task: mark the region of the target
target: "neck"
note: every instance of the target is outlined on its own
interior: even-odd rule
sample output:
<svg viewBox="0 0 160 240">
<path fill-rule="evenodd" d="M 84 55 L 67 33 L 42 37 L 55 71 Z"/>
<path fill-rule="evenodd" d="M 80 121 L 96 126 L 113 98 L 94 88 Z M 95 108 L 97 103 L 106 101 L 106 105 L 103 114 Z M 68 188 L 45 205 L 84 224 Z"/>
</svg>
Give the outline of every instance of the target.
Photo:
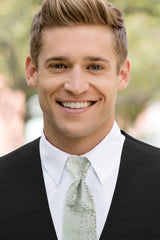
<svg viewBox="0 0 160 240">
<path fill-rule="evenodd" d="M 53 145 L 59 149 L 70 154 L 75 155 L 80 155 L 84 154 L 92 149 L 104 139 L 108 134 L 111 130 L 113 126 L 114 120 L 110 125 L 106 127 L 105 125 L 102 129 L 97 129 L 97 134 L 93 133 L 87 136 L 74 138 L 75 137 L 70 137 L 58 134 L 54 131 L 46 131 L 44 127 L 44 133 L 47 140 Z"/>
</svg>

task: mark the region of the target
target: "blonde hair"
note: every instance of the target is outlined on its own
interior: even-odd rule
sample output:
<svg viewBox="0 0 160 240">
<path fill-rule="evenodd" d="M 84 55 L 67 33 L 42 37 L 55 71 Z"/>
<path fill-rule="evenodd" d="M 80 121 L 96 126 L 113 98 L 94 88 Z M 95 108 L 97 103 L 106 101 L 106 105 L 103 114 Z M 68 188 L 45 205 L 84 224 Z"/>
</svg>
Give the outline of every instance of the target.
<svg viewBox="0 0 160 240">
<path fill-rule="evenodd" d="M 45 27 L 52 26 L 70 26 L 78 24 L 103 25 L 108 27 L 112 30 L 113 36 L 113 46 L 115 53 L 117 57 L 117 71 L 119 72 L 120 67 L 124 62 L 127 56 L 128 52 L 128 48 L 126 32 L 125 26 L 123 18 L 121 11 L 116 8 L 106 0 L 44 0 L 39 10 L 32 21 L 30 33 L 30 53 L 34 63 L 38 70 L 38 56 L 42 46 L 42 33 Z"/>
</svg>

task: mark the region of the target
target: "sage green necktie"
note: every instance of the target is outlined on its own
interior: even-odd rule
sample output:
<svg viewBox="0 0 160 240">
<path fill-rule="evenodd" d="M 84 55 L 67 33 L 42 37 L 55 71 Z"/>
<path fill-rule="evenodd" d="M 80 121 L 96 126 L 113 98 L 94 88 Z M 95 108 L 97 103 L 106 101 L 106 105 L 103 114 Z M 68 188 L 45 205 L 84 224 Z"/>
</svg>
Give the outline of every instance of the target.
<svg viewBox="0 0 160 240">
<path fill-rule="evenodd" d="M 75 156 L 70 156 L 67 160 L 66 164 L 66 168 L 69 173 L 72 177 L 74 181 L 67 192 L 66 197 L 64 208 L 63 231 L 63 240 L 97 240 L 96 229 L 96 216 L 93 198 L 87 185 L 86 186 L 85 178 L 87 174 L 88 170 L 90 166 L 90 163 L 87 158 L 83 157 Z"/>
</svg>

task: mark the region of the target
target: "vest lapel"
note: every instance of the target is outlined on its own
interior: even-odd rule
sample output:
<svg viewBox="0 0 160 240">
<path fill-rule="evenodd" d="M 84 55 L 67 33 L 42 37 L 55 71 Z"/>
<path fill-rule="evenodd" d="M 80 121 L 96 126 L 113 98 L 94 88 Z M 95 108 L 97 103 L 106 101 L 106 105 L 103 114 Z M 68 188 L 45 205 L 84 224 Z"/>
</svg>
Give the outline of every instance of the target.
<svg viewBox="0 0 160 240">
<path fill-rule="evenodd" d="M 32 155 L 30 162 L 32 162 L 33 167 L 32 172 L 32 174 L 36 174 L 33 172 L 37 172 L 36 187 L 36 189 L 31 188 L 33 200 L 34 198 L 37 202 L 37 204 L 36 208 L 37 212 L 38 213 L 36 217 L 38 222 L 40 222 L 40 224 L 38 227 L 41 234 L 40 234 L 42 239 L 49 240 L 57 240 L 55 229 L 53 224 L 49 208 L 48 201 L 46 193 L 44 181 L 43 176 L 39 151 L 39 141 L 38 141 L 34 143 L 36 145 L 31 147 L 33 147 L 34 155 L 34 160 Z M 41 218 L 41 222 L 40 220 Z"/>
<path fill-rule="evenodd" d="M 123 181 L 125 180 L 127 164 L 126 158 L 124 153 L 126 152 L 127 144 L 126 139 L 125 141 L 122 153 L 120 167 L 117 182 L 115 189 L 115 190 L 110 208 L 106 222 L 100 238 L 100 240 L 105 240 L 103 239 L 111 240 L 115 240 L 121 239 L 121 232 L 123 232 L 123 223 L 121 218 L 124 214 L 125 203 L 124 200 L 125 196 L 124 191 L 126 191 L 127 186 L 127 182 Z"/>
</svg>

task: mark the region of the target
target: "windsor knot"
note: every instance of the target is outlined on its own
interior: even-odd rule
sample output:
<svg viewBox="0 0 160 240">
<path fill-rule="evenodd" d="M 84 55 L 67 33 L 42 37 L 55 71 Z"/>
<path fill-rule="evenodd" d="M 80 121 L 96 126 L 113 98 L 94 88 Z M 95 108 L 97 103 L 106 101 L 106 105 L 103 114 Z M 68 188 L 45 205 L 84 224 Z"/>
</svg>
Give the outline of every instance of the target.
<svg viewBox="0 0 160 240">
<path fill-rule="evenodd" d="M 72 177 L 74 181 L 79 180 L 84 180 L 86 177 L 88 170 L 90 166 L 90 164 L 89 160 L 85 157 L 82 157 L 73 155 L 71 156 L 67 159 L 66 166 L 66 168 L 69 173 Z"/>
<path fill-rule="evenodd" d="M 74 181 L 70 187 L 69 191 L 67 192 L 69 193 L 67 197 L 67 204 L 71 206 L 74 206 L 74 208 L 80 211 L 89 209 L 92 207 L 90 203 L 90 196 L 88 193 L 88 188 L 86 184 L 85 180 L 90 164 L 89 160 L 87 158 L 73 155 L 67 159 L 66 166 L 66 168 L 69 173 L 72 177 Z"/>
</svg>

